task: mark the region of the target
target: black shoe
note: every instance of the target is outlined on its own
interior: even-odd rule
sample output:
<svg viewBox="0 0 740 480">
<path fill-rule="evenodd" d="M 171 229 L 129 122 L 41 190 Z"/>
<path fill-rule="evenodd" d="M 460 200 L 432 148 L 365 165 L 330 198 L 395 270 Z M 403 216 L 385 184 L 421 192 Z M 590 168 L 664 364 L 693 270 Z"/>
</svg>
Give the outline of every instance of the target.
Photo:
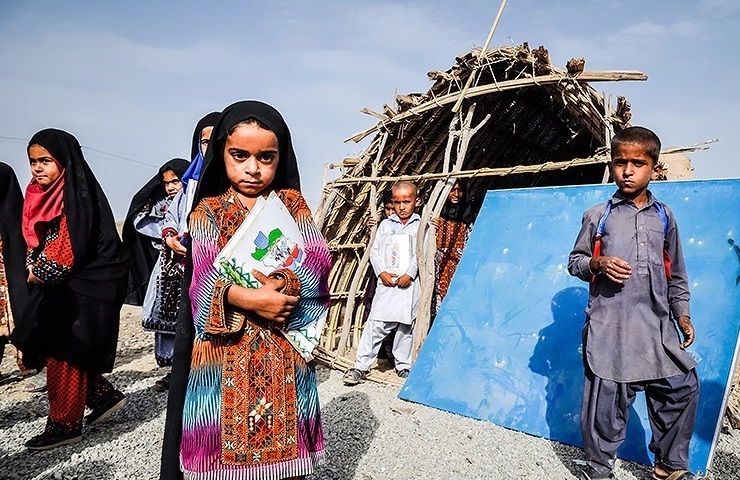
<svg viewBox="0 0 740 480">
<path fill-rule="evenodd" d="M 125 395 L 117 389 L 115 391 L 111 398 L 102 406 L 92 410 L 92 412 L 84 417 L 88 426 L 92 426 L 106 420 L 127 403 L 127 399 Z"/>
<path fill-rule="evenodd" d="M 369 372 L 360 370 L 355 368 L 352 368 L 347 371 L 343 377 L 343 383 L 349 386 L 353 386 L 365 381 L 366 378 Z"/>
<path fill-rule="evenodd" d="M 612 472 L 605 474 L 601 474 L 594 468 L 590 465 L 579 466 L 581 475 L 584 480 L 616 479 Z"/>
<path fill-rule="evenodd" d="M 396 370 L 396 373 L 398 377 L 404 379 L 408 378 L 410 371 L 409 369 L 404 369 L 400 370 Z"/>
<path fill-rule="evenodd" d="M 168 391 L 169 387 L 170 374 L 168 374 L 163 377 L 155 382 L 151 389 L 156 392 L 163 392 Z"/>
<path fill-rule="evenodd" d="M 43 450 L 48 450 L 57 447 L 77 443 L 82 440 L 82 435 L 79 433 L 72 433 L 64 435 L 55 435 L 45 431 L 44 433 L 34 436 L 25 443 L 25 447 L 30 450 L 42 451 Z"/>
</svg>

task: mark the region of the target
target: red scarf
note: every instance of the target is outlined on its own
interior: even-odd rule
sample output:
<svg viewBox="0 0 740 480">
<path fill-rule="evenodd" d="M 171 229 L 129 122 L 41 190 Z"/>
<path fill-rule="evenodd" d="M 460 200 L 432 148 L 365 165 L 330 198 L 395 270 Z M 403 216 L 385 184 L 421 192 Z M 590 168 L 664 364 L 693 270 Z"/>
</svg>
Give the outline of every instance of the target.
<svg viewBox="0 0 740 480">
<path fill-rule="evenodd" d="M 59 165 L 61 172 L 60 177 L 50 186 L 46 189 L 42 188 L 35 179 L 32 179 L 26 189 L 23 208 L 22 227 L 23 236 L 29 248 L 36 248 L 40 243 L 40 237 L 42 236 L 44 224 L 52 220 L 61 215 L 64 202 L 64 190 L 65 180 L 64 169 Z"/>
</svg>

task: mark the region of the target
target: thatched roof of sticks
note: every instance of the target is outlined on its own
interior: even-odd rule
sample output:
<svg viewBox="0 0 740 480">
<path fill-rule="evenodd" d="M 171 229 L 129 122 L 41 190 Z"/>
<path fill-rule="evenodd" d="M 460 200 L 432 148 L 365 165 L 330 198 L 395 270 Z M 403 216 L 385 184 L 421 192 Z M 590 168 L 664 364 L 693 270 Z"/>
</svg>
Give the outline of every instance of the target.
<svg viewBox="0 0 740 480">
<path fill-rule="evenodd" d="M 377 119 L 377 124 L 347 139 L 357 142 L 374 135 L 367 149 L 357 158 L 351 158 L 332 166 L 344 169 L 340 177 L 326 183 L 316 219 L 333 253 L 334 265 L 330 276 L 331 306 L 320 348 L 320 355 L 339 367 L 350 367 L 361 331 L 364 308 L 361 301 L 367 279 L 369 251 L 366 247 L 375 234 L 366 227 L 367 215 L 376 215 L 383 192 L 399 180 L 412 180 L 420 187 L 424 200 L 419 238 L 429 229 L 428 220 L 438 215 L 455 178 L 467 178 L 469 195 L 474 205 L 479 206 L 487 189 L 596 183 L 606 180 L 607 146 L 613 133 L 628 126 L 631 116 L 629 103 L 621 96 L 614 103 L 589 85 L 594 81 L 647 80 L 647 74 L 636 71 L 587 71 L 584 59 L 572 59 L 563 70 L 553 66 L 544 46 L 533 50 L 525 45 L 484 50 L 475 49 L 457 58 L 450 70 L 429 72 L 428 77 L 434 83 L 425 94 L 396 95 L 396 106 L 383 105 L 382 112 L 362 110 Z M 433 248 L 425 249 L 421 241 L 418 248 L 422 295 L 415 330 L 415 354 L 421 345 L 428 330 L 433 281 Z"/>
</svg>

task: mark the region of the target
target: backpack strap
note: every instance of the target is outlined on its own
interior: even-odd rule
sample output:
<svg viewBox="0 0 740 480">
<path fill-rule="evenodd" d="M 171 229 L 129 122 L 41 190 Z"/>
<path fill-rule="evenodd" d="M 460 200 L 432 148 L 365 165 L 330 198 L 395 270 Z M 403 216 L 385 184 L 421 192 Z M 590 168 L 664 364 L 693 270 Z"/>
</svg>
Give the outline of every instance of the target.
<svg viewBox="0 0 740 480">
<path fill-rule="evenodd" d="M 653 205 L 654 205 L 657 212 L 663 223 L 664 230 L 663 245 L 663 260 L 665 268 L 666 275 L 669 280 L 672 278 L 671 271 L 671 265 L 672 261 L 670 256 L 668 252 L 668 246 L 667 237 L 669 225 L 668 217 L 666 211 L 665 207 L 660 202 L 654 201 Z"/>
<path fill-rule="evenodd" d="M 597 225 L 597 228 L 595 233 L 593 251 L 592 256 L 595 257 L 601 256 L 602 250 L 602 244 L 601 240 L 605 226 L 606 221 L 609 214 L 612 208 L 612 203 L 610 199 L 606 204 L 604 211 Z M 593 284 L 596 279 L 596 275 L 593 275 L 590 282 Z"/>
<path fill-rule="evenodd" d="M 669 280 L 672 278 L 671 271 L 671 265 L 672 261 L 667 249 L 668 247 L 667 236 L 669 225 L 668 217 L 664 205 L 658 201 L 654 201 L 653 205 L 663 224 L 663 259 L 666 275 Z M 603 213 L 598 223 L 594 238 L 593 257 L 601 256 L 602 252 L 602 238 L 607 218 L 612 209 L 612 203 L 610 199 L 606 205 Z M 596 280 L 596 274 L 591 278 L 591 284 Z"/>
</svg>

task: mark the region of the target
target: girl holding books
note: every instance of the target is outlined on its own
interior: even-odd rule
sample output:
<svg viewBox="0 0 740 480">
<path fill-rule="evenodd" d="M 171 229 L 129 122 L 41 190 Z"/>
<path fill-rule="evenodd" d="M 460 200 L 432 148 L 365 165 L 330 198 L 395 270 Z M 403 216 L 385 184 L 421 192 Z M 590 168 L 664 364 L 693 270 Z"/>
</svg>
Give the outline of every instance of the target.
<svg viewBox="0 0 740 480">
<path fill-rule="evenodd" d="M 189 218 L 191 245 L 187 255 L 185 282 L 189 295 L 184 296 L 179 318 L 165 432 L 161 473 L 161 479 L 256 479 L 304 478 L 325 455 L 314 366 L 311 355 L 288 339 L 301 332 L 319 331 L 329 303 L 328 280 L 331 259 L 326 243 L 313 222 L 311 213 L 299 190 L 299 174 L 288 127 L 275 108 L 257 101 L 241 101 L 226 108 L 215 126 L 201 174 L 194 209 Z M 214 261 L 260 198 L 274 191 L 295 220 L 305 248 L 300 264 L 270 272 L 252 272 L 262 285 L 251 290 L 233 283 L 214 266 Z M 310 337 L 315 348 L 318 338 Z"/>
</svg>

